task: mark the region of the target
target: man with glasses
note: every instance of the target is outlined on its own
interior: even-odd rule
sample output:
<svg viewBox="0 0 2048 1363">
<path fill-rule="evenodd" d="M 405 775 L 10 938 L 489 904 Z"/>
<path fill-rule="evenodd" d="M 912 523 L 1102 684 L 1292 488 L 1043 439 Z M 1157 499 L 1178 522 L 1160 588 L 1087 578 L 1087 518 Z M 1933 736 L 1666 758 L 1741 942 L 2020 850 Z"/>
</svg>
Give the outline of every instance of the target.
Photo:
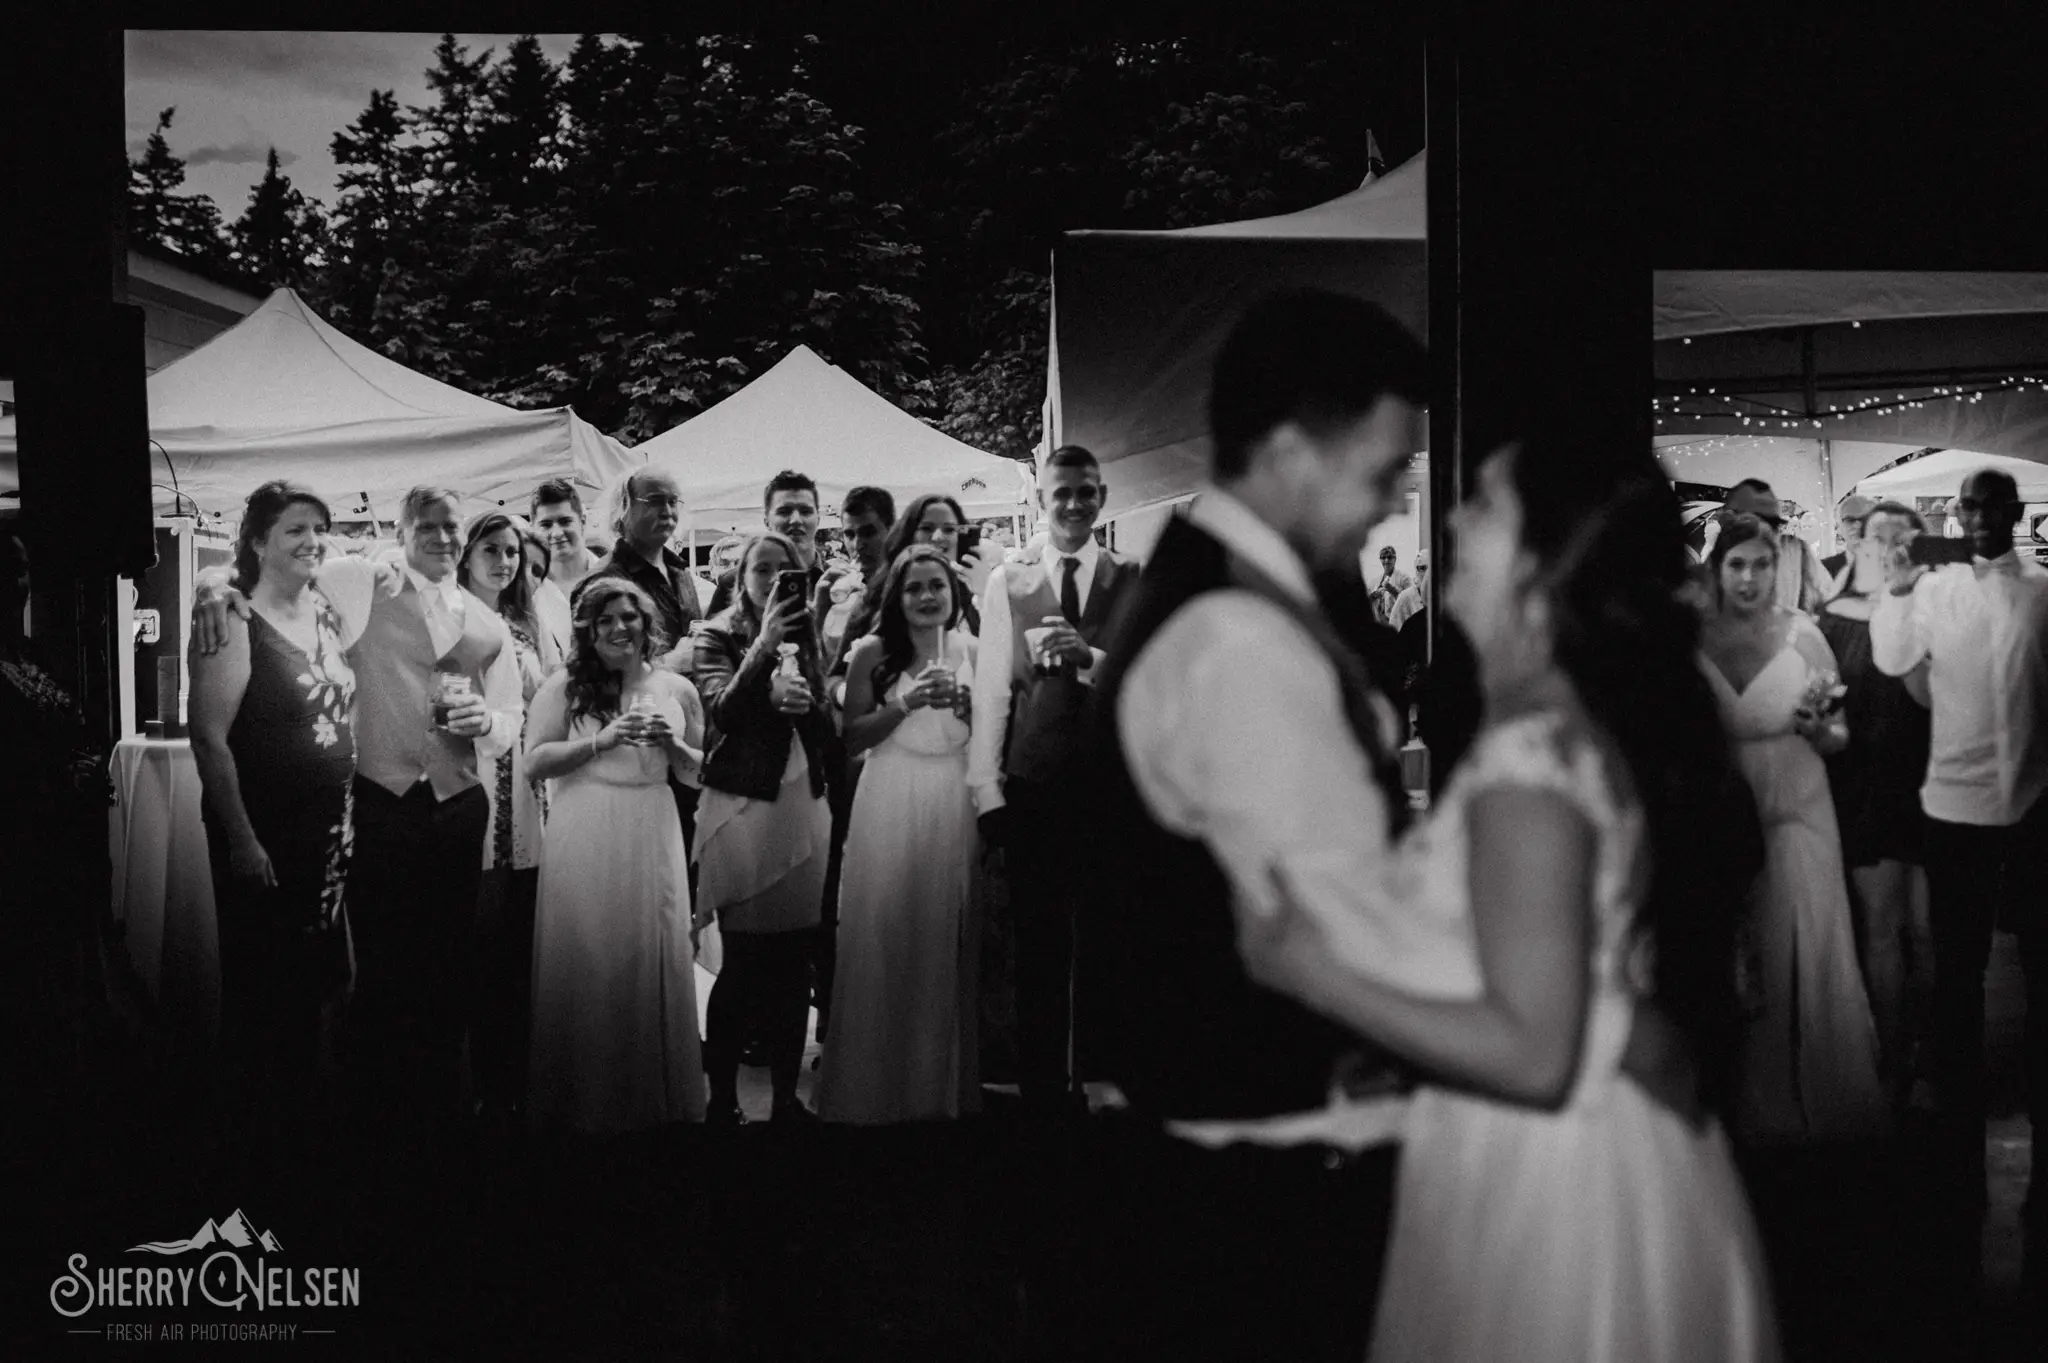
<svg viewBox="0 0 2048 1363">
<path fill-rule="evenodd" d="M 1842 545 L 1840 552 L 1820 560 L 1830 584 L 1829 595 L 1833 595 L 1832 584 L 1840 578 L 1862 537 L 1866 521 L 1877 504 L 1869 497 L 1853 494 L 1843 500 L 1838 510 L 1838 530 Z"/>
<path fill-rule="evenodd" d="M 1770 526 L 1779 536 L 1777 604 L 1783 608 L 1812 614 L 1825 602 L 1831 580 L 1811 545 L 1798 535 L 1785 533 L 1785 522 L 1778 497 L 1769 484 L 1757 479 L 1747 479 L 1733 487 L 1714 526 L 1709 526 L 1708 550 L 1717 536 L 1720 522 L 1737 514 L 1753 514 Z"/>
</svg>

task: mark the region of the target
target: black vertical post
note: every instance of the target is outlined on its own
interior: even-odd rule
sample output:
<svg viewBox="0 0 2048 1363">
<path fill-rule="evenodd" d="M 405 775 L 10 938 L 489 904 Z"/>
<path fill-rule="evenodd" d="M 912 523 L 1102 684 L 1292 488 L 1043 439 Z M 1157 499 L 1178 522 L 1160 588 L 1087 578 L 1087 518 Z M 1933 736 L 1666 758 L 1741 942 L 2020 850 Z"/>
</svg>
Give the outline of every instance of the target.
<svg viewBox="0 0 2048 1363">
<path fill-rule="evenodd" d="M 1482 459 L 1537 420 L 1563 421 L 1586 442 L 1649 442 L 1651 380 L 1649 223 L 1638 192 L 1642 156 L 1636 86 L 1646 66 L 1635 31 L 1617 15 L 1574 13 L 1572 7 L 1481 7 L 1445 0 L 1431 35 L 1428 88 L 1430 341 L 1436 379 L 1431 416 L 1432 555 L 1444 554 L 1442 522 Z M 1454 563 L 1439 557 L 1431 596 Z"/>
</svg>

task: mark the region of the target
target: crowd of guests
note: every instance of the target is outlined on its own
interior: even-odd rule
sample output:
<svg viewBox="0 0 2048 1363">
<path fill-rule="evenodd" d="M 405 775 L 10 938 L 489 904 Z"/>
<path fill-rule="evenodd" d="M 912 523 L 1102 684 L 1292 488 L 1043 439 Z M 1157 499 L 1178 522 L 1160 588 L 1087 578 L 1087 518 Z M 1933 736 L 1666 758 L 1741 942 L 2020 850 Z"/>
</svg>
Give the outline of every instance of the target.
<svg viewBox="0 0 2048 1363">
<path fill-rule="evenodd" d="M 668 474 L 644 469 L 621 481 L 593 517 L 572 482 L 543 483 L 522 515 L 491 509 L 462 523 L 455 491 L 423 485 L 404 498 L 395 550 L 333 554 L 328 503 L 312 488 L 272 482 L 248 498 L 231 571 L 203 583 L 194 612 L 192 715 L 223 944 L 224 1046 L 251 1118 L 305 1132 L 343 1091 L 426 1124 L 490 1111 L 593 1134 L 685 1121 L 741 1125 L 737 1073 L 744 1062 L 769 1069 L 775 1121 L 895 1122 L 954 1117 L 979 1110 L 981 917 L 987 879 L 999 859 L 1020 906 L 1019 995 L 1027 1104 L 1070 1111 L 1081 1103 L 1068 1050 L 1073 910 L 1043 810 L 1060 796 L 1045 780 L 1076 728 L 1099 631 L 1134 570 L 1094 538 L 1104 486 L 1094 457 L 1075 447 L 1055 454 L 1042 479 L 1046 534 L 1024 552 L 984 539 L 952 497 L 920 496 L 901 511 L 885 488 L 855 487 L 843 501 L 841 535 L 822 536 L 816 483 L 788 470 L 764 488 L 762 529 L 718 542 L 704 573 L 676 551 L 682 499 Z M 813 1113 L 797 1096 L 812 1007 L 823 1046 Z M 696 961 L 715 973 L 700 1039 Z"/>
<path fill-rule="evenodd" d="M 999 555 L 950 499 L 855 488 L 841 507 L 847 561 L 821 544 L 815 483 L 786 471 L 763 489 L 763 521 L 707 580 L 671 548 L 683 507 L 673 479 L 641 469 L 608 497 L 609 555 L 593 552 L 575 488 L 545 484 L 522 519 L 492 512 L 460 525 L 455 493 L 420 487 L 406 498 L 396 559 L 325 558 L 326 505 L 309 489 L 272 483 L 250 497 L 231 582 L 208 584 L 195 607 L 193 712 L 221 916 L 225 1027 L 251 1083 L 273 1089 L 319 1072 L 338 1034 L 347 1067 L 394 1121 L 498 1107 L 595 1134 L 687 1121 L 740 1125 L 737 1072 L 751 1053 L 771 1072 L 774 1122 L 883 1123 L 961 1117 L 979 1106 L 978 967 L 988 877 L 1008 882 L 1022 1100 L 1035 1113 L 1085 1111 L 1082 1077 L 1113 1078 L 1151 1143 L 1108 1237 L 1128 1250 L 1131 1342 L 1355 1358 L 1368 1230 L 1394 1210 L 1372 1352 L 1382 1358 L 1773 1358 L 1770 1295 L 1730 1144 L 1872 1137 L 1914 1104 L 1931 1109 L 1971 1264 L 1984 1192 L 1983 982 L 1992 929 L 2036 870 L 2048 766 L 2048 574 L 2013 554 L 2017 489 L 1987 471 L 1957 498 L 1968 554 L 1930 555 L 1910 508 L 1852 504 L 1854 540 L 1833 570 L 1788 536 L 1767 486 L 1738 487 L 1690 571 L 1670 486 L 1648 451 L 1579 449 L 1560 425 L 1491 451 L 1451 523 L 1460 555 L 1428 677 L 1403 667 L 1403 636 L 1429 627 L 1425 581 L 1359 563 L 1418 433 L 1427 364 L 1411 337 L 1370 306 L 1311 289 L 1254 307 L 1221 350 L 1211 391 L 1212 481 L 1139 569 L 1098 541 L 1104 471 L 1085 448 L 1053 450 L 1038 473 L 1042 540 Z M 1416 696 L 1444 735 L 1436 806 L 1417 824 L 1397 757 Z M 797 1095 L 811 1005 L 823 1047 L 812 1113 Z M 2048 987 L 2040 926 L 2018 915 L 2031 994 Z M 2048 1097 L 2039 1008 L 2030 1010 L 2030 1103 Z M 1916 1004 L 1908 964 L 1932 957 L 1932 997 Z M 717 967 L 699 1036 L 698 957 Z M 2037 1197 L 2027 1273 L 2041 1271 Z"/>
<path fill-rule="evenodd" d="M 1762 816 L 1768 857 L 1745 922 L 1746 1039 L 1736 1126 L 1753 1143 L 1867 1137 L 1911 1123 L 1932 1133 L 1937 1174 L 1955 1212 L 1953 1262 L 1973 1276 L 1986 1193 L 1985 985 L 1995 927 L 2016 934 L 2027 988 L 2026 1103 L 2037 1131 L 2048 1112 L 2048 933 L 2039 908 L 2048 757 L 2048 572 L 2014 545 L 2024 506 L 2011 476 L 1988 469 L 1965 478 L 1953 505 L 1960 535 L 1946 538 L 1911 506 L 1852 495 L 1840 507 L 1841 552 L 1826 560 L 1784 528 L 1778 497 L 1760 480 L 1739 484 L 1711 525 L 1693 596 L 1705 617 L 1703 644 L 1724 717 Z M 2026 1206 L 2029 1291 L 2042 1291 L 2043 1196 L 2037 1179 Z"/>
</svg>

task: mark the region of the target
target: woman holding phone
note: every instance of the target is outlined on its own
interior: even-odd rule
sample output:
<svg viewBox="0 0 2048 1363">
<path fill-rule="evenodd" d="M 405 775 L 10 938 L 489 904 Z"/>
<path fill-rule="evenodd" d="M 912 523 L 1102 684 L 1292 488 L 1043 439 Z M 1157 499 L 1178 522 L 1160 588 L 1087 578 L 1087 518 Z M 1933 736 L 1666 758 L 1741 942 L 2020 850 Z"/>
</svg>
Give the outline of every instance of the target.
<svg viewBox="0 0 2048 1363">
<path fill-rule="evenodd" d="M 570 658 L 537 691 L 528 717 L 526 772 L 551 783 L 552 805 L 543 840 L 535 927 L 529 1105 L 534 1119 L 597 1135 L 704 1118 L 705 1096 L 699 1041 L 687 861 L 668 778 L 694 783 L 701 759 L 703 714 L 692 682 L 656 663 L 665 649 L 653 601 L 627 578 L 599 577 L 576 598 Z"/>
<path fill-rule="evenodd" d="M 979 1108 L 977 1011 L 979 935 L 972 890 L 977 826 L 965 774 L 975 640 L 958 628 L 965 603 L 961 586 L 940 548 L 919 543 L 900 552 L 883 578 L 883 606 L 877 630 L 857 643 L 848 661 L 845 737 L 850 751 L 870 753 L 854 802 L 843 861 L 838 956 L 831 1002 L 834 1024 L 816 1088 L 820 1116 L 832 1121 L 879 1123 L 956 1117 Z"/>
<path fill-rule="evenodd" d="M 816 1120 L 796 1096 L 806 1032 L 810 966 L 828 859 L 831 823 L 825 792 L 825 747 L 831 735 L 805 576 L 795 545 L 780 533 L 750 536 L 741 552 L 735 603 L 694 632 L 694 674 L 708 715 L 710 734 L 697 827 L 698 924 L 718 918 L 725 957 L 708 1004 L 706 1051 L 714 1124 L 736 1125 L 744 1121 L 737 1102 L 737 1072 L 746 1038 L 755 1031 L 767 1039 L 776 1121 Z"/>
</svg>

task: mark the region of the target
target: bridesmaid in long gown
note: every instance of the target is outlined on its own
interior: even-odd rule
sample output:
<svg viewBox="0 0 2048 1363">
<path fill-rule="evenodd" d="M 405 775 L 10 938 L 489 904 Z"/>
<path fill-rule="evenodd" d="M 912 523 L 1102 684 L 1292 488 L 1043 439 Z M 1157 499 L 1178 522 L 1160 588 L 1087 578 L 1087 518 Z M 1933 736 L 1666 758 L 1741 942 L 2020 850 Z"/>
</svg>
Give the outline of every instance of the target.
<svg viewBox="0 0 2048 1363">
<path fill-rule="evenodd" d="M 1480 468 L 1476 496 L 1452 514 L 1459 554 L 1448 601 L 1478 656 L 1487 722 L 1432 815 L 1400 845 L 1383 875 L 1357 887 L 1357 919 L 1307 914 L 1280 876 L 1281 911 L 1240 917 L 1240 946 L 1252 975 L 1378 1043 L 1431 1076 L 1412 1098 L 1354 1107 L 1352 1143 L 1402 1140 L 1394 1215 L 1371 1348 L 1373 1363 L 1762 1363 L 1778 1353 L 1761 1247 L 1718 1113 L 1733 1036 L 1732 943 L 1738 891 L 1758 853 L 1743 824 L 1738 778 L 1693 654 L 1695 624 L 1674 598 L 1684 572 L 1672 495 L 1648 451 L 1579 448 L 1499 452 Z M 1398 913 L 1442 931 L 1429 996 L 1385 982 L 1381 923 Z M 1554 477 L 1564 453 L 1573 456 L 1574 479 Z"/>
<path fill-rule="evenodd" d="M 1816 693 L 1838 668 L 1825 638 L 1809 616 L 1777 607 L 1772 596 L 1779 547 L 1771 531 L 1753 516 L 1731 518 L 1709 555 L 1718 597 L 1702 638 L 1706 665 L 1764 823 L 1767 861 L 1751 903 L 1755 1000 L 1745 1046 L 1738 1128 L 1750 1141 L 1769 1142 L 1858 1138 L 1878 1134 L 1885 1126 L 1887 1105 L 1878 1080 L 1876 1031 L 1856 953 L 1839 832 L 1822 757 L 1842 751 L 1851 737 L 1842 716 L 1815 705 Z"/>
<path fill-rule="evenodd" d="M 690 681 L 653 664 L 662 649 L 652 601 L 625 578 L 602 578 L 578 596 L 570 659 L 536 694 L 528 720 L 527 772 L 552 783 L 549 819 L 544 833 L 535 934 L 529 1110 L 534 1120 L 600 1135 L 704 1118 L 706 1093 L 699 1039 L 686 853 L 667 777 L 694 782 L 701 762 L 703 714 Z"/>
<path fill-rule="evenodd" d="M 877 1123 L 952 1118 L 978 1109 L 978 927 L 972 890 L 977 831 L 965 774 L 974 640 L 959 630 L 963 596 L 941 548 L 916 544 L 899 555 L 885 576 L 878 629 L 856 642 L 848 662 L 846 739 L 849 751 L 869 753 L 855 798 L 844 857 L 831 1017 L 835 1020 L 815 1091 L 820 1116 L 836 1122 Z"/>
</svg>

